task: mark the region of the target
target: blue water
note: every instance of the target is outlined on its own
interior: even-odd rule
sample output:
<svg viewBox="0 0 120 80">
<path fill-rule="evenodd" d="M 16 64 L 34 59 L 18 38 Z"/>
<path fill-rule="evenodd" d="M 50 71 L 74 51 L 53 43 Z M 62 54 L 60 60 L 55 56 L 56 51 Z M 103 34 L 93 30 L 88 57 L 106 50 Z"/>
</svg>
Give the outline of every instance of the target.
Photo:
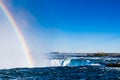
<svg viewBox="0 0 120 80">
<path fill-rule="evenodd" d="M 79 60 L 73 59 L 72 61 L 71 59 L 71 64 L 70 62 L 68 66 L 51 67 L 35 68 L 20 68 L 8 69 L 4 69 L 0 70 L 0 80 L 120 80 L 120 68 L 118 67 L 111 67 L 90 65 L 86 65 L 86 58 L 84 61 L 83 59 Z M 111 63 L 115 62 L 119 62 L 119 59 L 92 59 L 88 60 L 87 58 L 87 64 L 96 63 L 96 64 L 100 62 L 110 62 L 108 63 L 113 62 Z M 75 66 L 72 66 L 73 65 Z M 81 65 L 83 66 L 80 66 Z"/>
<path fill-rule="evenodd" d="M 0 80 L 120 80 L 120 68 L 116 68 L 104 67 L 87 66 L 85 67 L 81 66 L 83 67 L 54 67 L 38 68 L 20 68 L 5 70 L 0 70 Z"/>
</svg>

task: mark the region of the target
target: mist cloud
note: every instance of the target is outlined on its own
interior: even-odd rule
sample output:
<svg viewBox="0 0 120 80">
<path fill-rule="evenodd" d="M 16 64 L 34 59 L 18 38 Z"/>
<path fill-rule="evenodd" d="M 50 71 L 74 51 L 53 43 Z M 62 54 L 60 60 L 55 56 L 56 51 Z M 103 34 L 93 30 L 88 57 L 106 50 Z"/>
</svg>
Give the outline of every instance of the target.
<svg viewBox="0 0 120 80">
<path fill-rule="evenodd" d="M 12 26 L 9 26 L 12 24 L 10 24 L 5 16 L 1 10 L 0 11 L 1 15 L 0 13 L 0 61 L 1 65 L 0 63 L 0 68 L 7 68 L 18 67 L 27 66 L 27 62 L 24 56 L 24 54 L 19 41 L 14 30 L 13 30 Z"/>
<path fill-rule="evenodd" d="M 22 48 L 21 43 L 18 39 L 18 37 L 15 32 L 10 23 L 1 9 L 0 10 L 0 61 L 1 65 L 0 63 L 0 68 L 7 68 L 24 67 L 29 67 L 24 52 Z M 23 35 L 25 40 L 26 40 L 27 43 L 32 56 L 34 61 L 37 64 L 34 66 L 44 66 L 48 65 L 45 63 L 47 62 L 46 57 L 44 53 L 46 52 L 45 45 L 40 39 L 41 38 L 38 38 L 36 31 L 34 31 L 32 27 L 30 27 L 34 25 L 30 22 L 33 21 L 34 21 L 34 17 L 32 16 L 28 13 L 24 11 L 20 11 L 20 12 L 12 14 L 16 21 L 19 26 L 20 30 Z M 37 63 L 39 62 L 36 61 L 43 61 L 41 62 Z"/>
</svg>

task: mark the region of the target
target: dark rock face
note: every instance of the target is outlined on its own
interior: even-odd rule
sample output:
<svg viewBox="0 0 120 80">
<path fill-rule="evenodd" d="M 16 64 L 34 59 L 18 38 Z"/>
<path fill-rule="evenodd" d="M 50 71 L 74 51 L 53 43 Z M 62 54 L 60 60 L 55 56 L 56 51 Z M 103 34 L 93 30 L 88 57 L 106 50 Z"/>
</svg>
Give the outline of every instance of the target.
<svg viewBox="0 0 120 80">
<path fill-rule="evenodd" d="M 104 65 L 108 66 L 106 67 L 120 67 L 120 63 L 109 63 Z"/>
<path fill-rule="evenodd" d="M 0 70 L 0 80 L 6 80 L 11 79 L 15 80 L 13 79 L 20 80 L 120 80 L 120 68 L 106 67 L 90 66 L 84 66 L 80 67 L 54 67 L 38 68 L 20 68 L 5 70 Z"/>
</svg>

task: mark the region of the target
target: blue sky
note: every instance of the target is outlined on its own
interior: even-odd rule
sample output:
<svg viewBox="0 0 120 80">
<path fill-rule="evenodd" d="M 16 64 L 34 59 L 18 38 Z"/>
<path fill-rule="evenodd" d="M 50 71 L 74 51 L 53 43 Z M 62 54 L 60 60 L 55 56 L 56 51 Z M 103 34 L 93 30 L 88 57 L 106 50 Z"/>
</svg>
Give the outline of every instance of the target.
<svg viewBox="0 0 120 80">
<path fill-rule="evenodd" d="M 51 51 L 68 52 L 94 52 L 98 51 L 109 52 L 119 52 L 120 38 L 120 4 L 119 6 L 120 1 L 118 0 L 33 0 L 11 0 L 11 3 L 12 7 L 9 7 L 9 4 L 8 6 L 11 11 L 14 15 L 18 16 L 19 12 L 23 11 L 29 13 L 33 18 L 34 16 L 34 21 L 33 21 L 27 17 L 28 22 L 31 26 L 31 31 L 27 30 L 25 31 L 31 34 L 35 33 L 38 39 L 39 37 L 38 41 L 39 43 L 39 39 L 44 46 L 45 44 L 48 49 L 49 47 Z M 28 40 L 33 46 L 32 41 L 30 42 L 28 38 Z"/>
<path fill-rule="evenodd" d="M 10 11 L 24 36 L 25 39 L 30 49 L 32 56 L 37 64 L 34 66 L 47 66 L 47 60 L 45 54 L 53 51 L 62 52 L 72 52 L 70 53 L 77 52 L 119 52 L 120 54 L 120 4 L 119 6 L 120 1 L 118 0 L 3 0 L 7 7 L 9 11 Z M 0 68 L 6 68 L 14 67 L 27 66 L 26 58 L 25 57 L 20 43 L 12 26 L 5 15 L 1 9 L 0 10 L 0 45 L 0 64 L 1 62 Z M 10 58 L 11 60 L 7 59 Z"/>
<path fill-rule="evenodd" d="M 36 1 L 30 0 L 23 0 L 17 1 L 13 0 L 13 6 L 15 6 L 14 8 L 18 9 L 19 11 L 19 8 L 22 8 L 29 12 L 29 13 L 35 17 L 38 23 L 39 24 L 43 26 L 47 29 L 58 29 L 62 31 L 69 32 L 93 32 L 97 33 L 101 32 L 110 33 L 110 32 L 119 33 L 120 19 L 120 4 L 119 6 L 120 1 L 118 0 L 34 0 Z M 37 28 L 39 29 L 39 25 Z"/>
</svg>

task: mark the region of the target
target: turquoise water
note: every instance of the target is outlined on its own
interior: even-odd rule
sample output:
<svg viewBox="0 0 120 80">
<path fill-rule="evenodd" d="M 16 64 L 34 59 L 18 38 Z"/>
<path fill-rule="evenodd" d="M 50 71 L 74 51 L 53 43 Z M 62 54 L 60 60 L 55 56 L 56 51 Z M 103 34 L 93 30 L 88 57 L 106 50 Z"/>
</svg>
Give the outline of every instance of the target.
<svg viewBox="0 0 120 80">
<path fill-rule="evenodd" d="M 73 59 L 73 57 L 71 58 L 64 59 L 61 63 L 61 66 L 106 66 L 103 64 L 110 63 L 119 63 L 120 62 L 120 58 L 118 57 L 114 58 L 116 57 L 84 57 L 80 58 L 79 56 L 79 58 L 75 58 L 75 56 Z"/>
</svg>

